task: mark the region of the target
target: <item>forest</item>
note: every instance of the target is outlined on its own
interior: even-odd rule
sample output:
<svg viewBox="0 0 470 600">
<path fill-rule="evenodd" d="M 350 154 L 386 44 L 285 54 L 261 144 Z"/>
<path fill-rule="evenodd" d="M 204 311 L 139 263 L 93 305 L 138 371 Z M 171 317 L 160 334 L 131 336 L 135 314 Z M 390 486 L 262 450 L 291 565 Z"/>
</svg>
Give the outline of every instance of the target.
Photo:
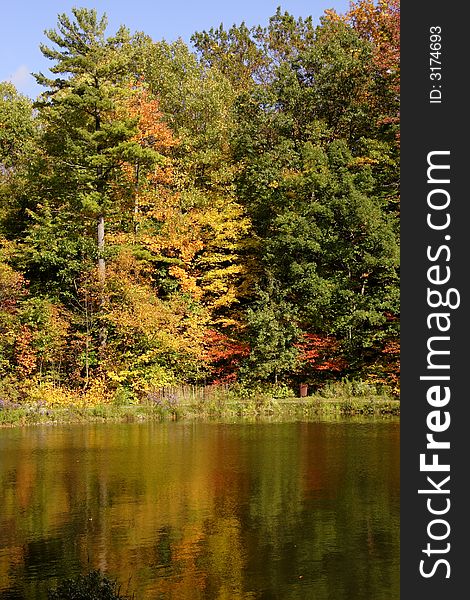
<svg viewBox="0 0 470 600">
<path fill-rule="evenodd" d="M 357 0 L 344 15 L 328 10 L 317 24 L 278 9 L 267 24 L 249 28 L 245 23 L 193 33 L 191 44 L 153 40 L 143 32 L 132 33 L 124 26 L 109 33 L 106 16 L 82 7 L 60 15 L 39 51 L 50 60 L 50 73 L 34 75 L 44 91 L 34 100 L 20 94 L 10 82 L 0 82 L 0 399 L 3 403 L 45 399 L 52 404 L 121 397 L 133 403 L 166 386 L 223 384 L 297 387 L 303 381 L 313 390 L 331 381 L 349 378 L 399 391 L 399 0 Z"/>
</svg>

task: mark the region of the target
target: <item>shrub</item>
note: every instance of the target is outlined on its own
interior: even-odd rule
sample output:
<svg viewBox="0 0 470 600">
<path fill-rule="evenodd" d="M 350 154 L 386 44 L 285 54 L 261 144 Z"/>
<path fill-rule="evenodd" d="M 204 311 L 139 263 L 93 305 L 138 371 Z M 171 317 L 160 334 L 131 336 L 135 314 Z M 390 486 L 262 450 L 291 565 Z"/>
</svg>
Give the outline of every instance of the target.
<svg viewBox="0 0 470 600">
<path fill-rule="evenodd" d="M 328 382 L 318 391 L 318 395 L 325 398 L 338 399 L 359 398 L 370 398 L 379 396 L 388 398 L 390 395 L 390 390 L 385 386 L 366 382 L 359 380 L 343 378 L 341 381 Z"/>
</svg>

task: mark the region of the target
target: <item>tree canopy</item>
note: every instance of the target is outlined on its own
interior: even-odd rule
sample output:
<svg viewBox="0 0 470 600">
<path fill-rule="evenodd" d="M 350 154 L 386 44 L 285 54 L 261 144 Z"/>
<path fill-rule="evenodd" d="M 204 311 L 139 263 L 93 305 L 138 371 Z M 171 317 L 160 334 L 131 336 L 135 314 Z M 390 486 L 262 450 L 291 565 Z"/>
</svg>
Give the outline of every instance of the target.
<svg viewBox="0 0 470 600">
<path fill-rule="evenodd" d="M 399 3 L 395 0 L 358 0 L 344 16 L 328 10 L 317 25 L 278 9 L 266 26 L 247 27 L 246 23 L 194 33 L 192 49 L 182 42 L 154 41 L 144 33 L 131 34 L 125 26 L 110 35 L 106 16 L 82 7 L 61 15 L 40 50 L 51 62 L 50 75 L 35 75 L 44 90 L 33 104 L 8 83 L 0 83 L 0 371 L 4 394 L 28 398 L 37 389 L 66 389 L 78 395 L 100 387 L 136 400 L 163 386 L 176 383 L 247 382 L 321 383 L 346 376 L 397 387 L 399 338 Z"/>
</svg>

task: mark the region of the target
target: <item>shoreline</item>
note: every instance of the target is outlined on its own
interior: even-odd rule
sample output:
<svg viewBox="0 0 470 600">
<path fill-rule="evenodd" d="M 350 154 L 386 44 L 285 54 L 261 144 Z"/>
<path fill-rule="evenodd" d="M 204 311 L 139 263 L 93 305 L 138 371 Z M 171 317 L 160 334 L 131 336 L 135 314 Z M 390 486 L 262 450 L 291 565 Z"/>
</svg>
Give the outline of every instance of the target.
<svg viewBox="0 0 470 600">
<path fill-rule="evenodd" d="M 208 403 L 182 403 L 175 406 L 166 406 L 147 404 L 118 405 L 110 404 L 98 404 L 94 406 L 75 406 L 46 408 L 39 406 L 29 405 L 13 408 L 4 408 L 0 410 L 0 428 L 23 427 L 33 425 L 61 425 L 77 423 L 124 423 L 150 421 L 183 421 L 241 419 L 268 419 L 272 420 L 292 418 L 339 417 L 358 416 L 383 418 L 400 416 L 400 400 L 373 397 L 345 398 L 324 398 L 312 396 L 305 398 L 295 398 L 271 399 L 262 403 L 253 401 L 235 401 Z"/>
</svg>

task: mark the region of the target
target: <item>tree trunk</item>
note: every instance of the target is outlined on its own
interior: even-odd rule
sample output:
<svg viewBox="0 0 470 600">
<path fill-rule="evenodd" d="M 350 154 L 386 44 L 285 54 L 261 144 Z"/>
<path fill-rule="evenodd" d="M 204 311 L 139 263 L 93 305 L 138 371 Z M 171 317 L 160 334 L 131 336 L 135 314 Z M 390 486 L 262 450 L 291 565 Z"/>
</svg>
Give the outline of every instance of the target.
<svg viewBox="0 0 470 600">
<path fill-rule="evenodd" d="M 85 314 L 86 334 L 85 357 L 85 382 L 84 389 L 88 388 L 89 380 L 89 359 L 90 337 L 90 332 L 91 328 L 90 324 L 89 307 L 88 296 L 88 292 L 85 288 Z"/>
<path fill-rule="evenodd" d="M 135 167 L 135 177 L 134 200 L 134 213 L 133 217 L 134 223 L 134 239 L 137 235 L 138 229 L 139 203 L 138 205 L 139 187 L 139 178 L 140 166 L 137 160 Z"/>
<path fill-rule="evenodd" d="M 97 229 L 97 238 L 98 260 L 98 274 L 100 285 L 100 300 L 101 308 L 103 308 L 105 301 L 106 268 L 106 265 L 104 256 L 105 234 L 105 226 L 104 215 L 101 214 L 98 218 Z M 99 333 L 100 345 L 103 349 L 106 345 L 107 335 L 107 330 L 105 326 L 101 326 Z"/>
<path fill-rule="evenodd" d="M 104 256 L 105 234 L 105 225 L 104 216 L 100 215 L 98 218 L 97 231 L 97 237 L 98 259 L 98 268 L 99 280 L 102 287 L 104 287 L 106 280 L 106 268 Z"/>
</svg>

